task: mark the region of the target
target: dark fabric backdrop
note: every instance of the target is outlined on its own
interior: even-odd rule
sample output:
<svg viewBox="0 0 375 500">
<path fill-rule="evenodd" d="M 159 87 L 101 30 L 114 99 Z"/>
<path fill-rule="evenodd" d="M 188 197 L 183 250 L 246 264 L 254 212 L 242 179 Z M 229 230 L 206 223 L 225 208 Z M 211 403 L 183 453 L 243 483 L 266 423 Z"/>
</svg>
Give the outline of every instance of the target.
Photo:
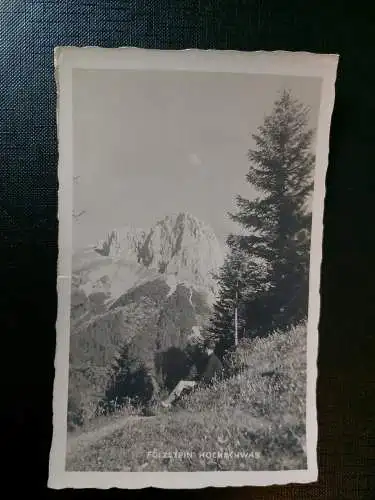
<svg viewBox="0 0 375 500">
<path fill-rule="evenodd" d="M 373 306 L 370 302 L 370 283 L 372 279 L 373 206 L 370 195 L 374 186 L 374 126 L 375 106 L 374 45 L 375 19 L 370 2 L 315 1 L 174 0 L 9 0 L 0 3 L 0 246 L 0 280 L 2 376 L 2 455 L 8 467 L 3 473 L 4 484 L 14 469 L 19 476 L 12 488 L 39 494 L 85 496 L 83 491 L 60 493 L 46 490 L 50 441 L 52 433 L 52 397 L 55 347 L 57 232 L 57 149 L 55 119 L 55 92 L 53 70 L 53 48 L 58 45 L 95 45 L 109 47 L 129 45 L 150 48 L 206 48 L 252 50 L 299 50 L 340 54 L 335 107 L 332 124 L 330 162 L 327 179 L 322 287 L 322 307 L 318 368 L 319 458 L 320 480 L 312 485 L 197 491 L 186 495 L 265 499 L 355 499 L 375 498 L 374 475 L 373 391 L 374 372 L 370 342 L 373 338 Z M 130 493 L 109 491 L 88 493 L 114 495 L 143 495 L 148 492 Z"/>
</svg>

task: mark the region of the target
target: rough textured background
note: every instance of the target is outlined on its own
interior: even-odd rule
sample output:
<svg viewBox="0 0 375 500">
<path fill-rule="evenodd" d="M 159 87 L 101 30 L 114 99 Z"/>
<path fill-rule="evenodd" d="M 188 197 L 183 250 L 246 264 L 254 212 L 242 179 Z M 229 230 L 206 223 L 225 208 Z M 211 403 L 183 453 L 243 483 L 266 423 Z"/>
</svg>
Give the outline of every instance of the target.
<svg viewBox="0 0 375 500">
<path fill-rule="evenodd" d="M 340 53 L 336 103 L 332 126 L 331 153 L 327 184 L 320 340 L 318 396 L 320 481 L 312 485 L 222 490 L 214 495 L 260 499 L 361 499 L 374 497 L 374 441 L 371 385 L 374 381 L 370 343 L 374 326 L 370 322 L 373 306 L 368 303 L 371 278 L 370 253 L 373 232 L 370 199 L 371 179 L 373 175 L 374 99 L 375 76 L 373 71 L 375 18 L 369 2 L 353 2 L 347 7 L 341 1 L 219 0 L 90 0 L 10 0 L 0 3 L 0 238 L 2 365 L 5 370 L 2 380 L 3 429 L 2 452 L 10 471 L 15 469 L 25 479 L 15 486 L 40 492 L 47 486 L 48 456 L 52 431 L 52 395 L 54 368 L 56 301 L 57 221 L 57 154 L 53 68 L 53 48 L 57 45 L 97 45 L 107 47 L 130 45 L 149 48 L 207 48 L 253 50 L 297 50 Z M 212 492 L 202 491 L 194 494 L 202 498 Z"/>
</svg>

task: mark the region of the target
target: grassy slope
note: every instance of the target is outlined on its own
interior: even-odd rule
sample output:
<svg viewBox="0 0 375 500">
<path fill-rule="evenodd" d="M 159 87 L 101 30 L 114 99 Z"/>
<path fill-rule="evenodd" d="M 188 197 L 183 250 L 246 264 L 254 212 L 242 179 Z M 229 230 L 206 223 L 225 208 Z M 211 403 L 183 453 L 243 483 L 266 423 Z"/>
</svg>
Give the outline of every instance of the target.
<svg viewBox="0 0 375 500">
<path fill-rule="evenodd" d="M 275 333 L 266 339 L 257 339 L 239 347 L 232 360 L 234 366 L 240 372 L 228 380 L 216 383 L 211 389 L 201 390 L 182 400 L 178 407 L 166 414 L 160 413 L 142 422 L 124 417 L 124 425 L 108 435 L 92 440 L 88 446 L 68 456 L 67 470 L 125 471 L 193 471 L 216 470 L 263 470 L 306 469 L 305 445 L 306 329 L 303 325 L 292 329 L 287 334 Z"/>
</svg>

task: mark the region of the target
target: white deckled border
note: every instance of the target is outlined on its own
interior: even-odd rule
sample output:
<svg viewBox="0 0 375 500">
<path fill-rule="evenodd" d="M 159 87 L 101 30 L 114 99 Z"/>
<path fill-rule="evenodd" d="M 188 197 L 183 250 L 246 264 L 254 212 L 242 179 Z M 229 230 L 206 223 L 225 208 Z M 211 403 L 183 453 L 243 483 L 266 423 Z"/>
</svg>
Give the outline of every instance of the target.
<svg viewBox="0 0 375 500">
<path fill-rule="evenodd" d="M 48 487 L 53 489 L 72 488 L 90 488 L 107 489 L 111 488 L 136 489 L 151 487 L 170 489 L 194 489 L 207 487 L 284 485 L 290 483 L 309 483 L 318 480 L 317 451 L 318 436 L 316 402 L 318 339 L 318 328 L 320 316 L 320 274 L 321 270 L 325 181 L 328 163 L 331 117 L 334 104 L 336 75 L 339 56 L 335 54 L 315 54 L 306 52 L 266 51 L 248 52 L 187 49 L 183 50 L 153 50 L 130 47 L 111 49 L 96 47 L 57 47 L 55 51 L 55 62 L 57 93 L 57 118 L 59 149 L 59 163 L 58 167 L 59 185 L 58 215 L 59 221 L 59 250 L 57 287 L 58 293 L 58 312 L 56 324 L 56 346 L 53 403 L 53 433 L 50 456 Z M 309 292 L 309 308 L 307 346 L 308 361 L 307 374 L 307 415 L 306 422 L 307 470 L 291 471 L 201 472 L 65 472 L 65 455 L 66 449 L 69 352 L 70 298 L 72 243 L 72 193 L 73 171 L 72 108 L 72 73 L 75 68 L 110 70 L 116 69 L 221 72 L 317 77 L 322 79 L 321 99 L 317 132 L 315 178 L 313 205 Z"/>
</svg>

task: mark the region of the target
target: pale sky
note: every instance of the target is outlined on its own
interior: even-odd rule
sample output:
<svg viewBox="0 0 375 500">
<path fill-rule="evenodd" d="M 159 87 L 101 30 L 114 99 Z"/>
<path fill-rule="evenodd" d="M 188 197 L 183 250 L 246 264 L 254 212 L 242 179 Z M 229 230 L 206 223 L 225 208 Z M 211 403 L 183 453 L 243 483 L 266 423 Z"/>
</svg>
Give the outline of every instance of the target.
<svg viewBox="0 0 375 500">
<path fill-rule="evenodd" d="M 220 241 L 224 243 L 227 233 L 239 230 L 227 217 L 227 212 L 235 210 L 234 198 L 237 193 L 249 198 L 254 197 L 254 191 L 245 178 L 249 165 L 246 152 L 254 145 L 251 136 L 272 108 L 278 92 L 284 88 L 290 89 L 295 97 L 312 107 L 311 126 L 315 128 L 320 100 L 320 79 L 226 73 L 108 70 L 73 70 L 74 175 L 80 178 L 74 189 L 74 206 L 76 211 L 86 211 L 74 225 L 73 242 L 76 249 L 96 242 L 112 229 L 126 225 L 130 225 L 147 229 L 166 215 L 186 210 L 212 227 Z"/>
</svg>

